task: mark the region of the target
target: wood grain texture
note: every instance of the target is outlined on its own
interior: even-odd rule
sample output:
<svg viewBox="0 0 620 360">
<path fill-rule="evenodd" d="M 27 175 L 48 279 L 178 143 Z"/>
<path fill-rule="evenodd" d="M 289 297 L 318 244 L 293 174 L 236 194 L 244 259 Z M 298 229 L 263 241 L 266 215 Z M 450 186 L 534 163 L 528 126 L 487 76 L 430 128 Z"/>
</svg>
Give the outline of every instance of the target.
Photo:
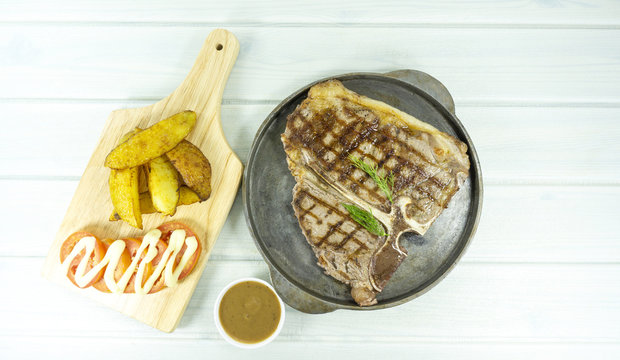
<svg viewBox="0 0 620 360">
<path fill-rule="evenodd" d="M 372 357 L 439 359 L 620 359 L 618 287 L 620 256 L 617 228 L 620 175 L 619 129 L 620 113 L 620 2 L 613 0 L 507 0 L 315 1 L 309 2 L 232 0 L 223 2 L 184 0 L 87 1 L 0 0 L 0 200 L 0 217 L 5 225 L 0 246 L 0 280 L 11 290 L 0 298 L 0 359 L 67 359 L 67 349 L 96 358 L 138 359 L 153 353 L 162 358 L 265 359 L 335 357 L 353 359 Z M 413 67 L 438 77 L 455 96 L 457 112 L 472 137 L 481 158 L 485 184 L 485 203 L 478 233 L 458 267 L 433 291 L 403 306 L 374 313 L 343 312 L 310 317 L 287 308 L 287 321 L 279 339 L 251 354 L 226 344 L 216 332 L 212 317 L 213 298 L 228 281 L 244 276 L 267 277 L 267 268 L 256 249 L 245 225 L 239 193 L 177 331 L 168 335 L 40 278 L 39 268 L 104 127 L 105 119 L 113 109 L 147 106 L 172 92 L 191 66 L 206 34 L 217 26 L 232 29 L 241 42 L 241 52 L 224 93 L 221 115 L 224 134 L 243 162 L 257 127 L 276 104 L 299 87 L 320 77 L 351 71 L 387 71 Z"/>
<path fill-rule="evenodd" d="M 618 214 L 617 205 L 620 201 L 620 186 L 561 186 L 539 185 L 487 185 L 485 189 L 485 196 L 482 217 L 475 238 L 469 247 L 462 261 L 466 262 L 521 263 L 620 263 L 620 243 L 618 239 L 617 223 L 609 218 Z M 40 257 L 46 254 L 49 244 L 49 234 L 55 231 L 77 185 L 77 181 L 6 180 L 0 182 L 0 197 L 12 211 L 4 215 L 4 221 L 9 224 L 22 222 L 32 214 L 32 204 L 48 215 L 38 221 L 38 226 L 30 230 L 27 237 L 22 237 L 23 227 L 8 227 L 2 232 L 7 239 L 22 238 L 20 242 L 8 241 L 0 242 L 0 255 L 14 257 Z M 218 242 L 213 248 L 210 258 L 220 260 L 256 261 L 262 259 L 252 240 L 245 222 L 241 198 L 239 194 L 221 231 Z M 522 229 L 523 222 L 527 222 L 530 230 L 525 233 Z M 573 225 L 578 224 L 589 231 L 580 231 Z"/>
<path fill-rule="evenodd" d="M 620 322 L 608 320 L 620 318 L 620 288 L 616 286 L 620 271 L 619 264 L 523 264 L 461 263 L 438 285 L 415 301 L 385 310 L 362 312 L 341 311 L 311 316 L 286 307 L 286 321 L 277 342 L 303 341 L 307 344 L 364 342 L 405 344 L 428 341 L 468 343 L 472 342 L 501 343 L 508 341 L 523 343 L 620 343 Z M 181 322 L 173 334 L 162 333 L 93 302 L 37 278 L 36 271 L 40 258 L 22 259 L 0 258 L 0 280 L 8 286 L 21 288 L 22 295 L 4 299 L 0 312 L 0 335 L 44 337 L 53 336 L 72 337 L 88 335 L 110 338 L 134 339 L 139 338 L 213 340 L 221 338 L 213 322 L 213 307 L 219 291 L 229 282 L 244 276 L 268 279 L 267 266 L 263 261 L 210 261 Z M 20 287 L 21 279 L 9 275 L 18 273 L 31 280 L 31 287 Z"/>
<path fill-rule="evenodd" d="M 53 281 L 70 287 L 123 313 L 161 330 L 169 332 L 175 329 L 181 317 L 205 266 L 210 252 L 225 221 L 236 194 L 242 173 L 242 164 L 227 143 L 222 131 L 220 121 L 220 107 L 223 90 L 238 53 L 239 45 L 235 37 L 225 30 L 217 30 L 209 34 L 192 68 L 184 82 L 169 96 L 148 107 L 114 111 L 109 117 L 97 146 L 87 166 L 55 238 L 43 268 L 43 275 Z M 209 200 L 192 206 L 180 207 L 172 218 L 188 224 L 202 240 L 203 251 L 195 270 L 175 289 L 168 288 L 158 293 L 141 296 L 133 294 L 111 294 L 101 293 L 93 289 L 78 289 L 68 283 L 59 260 L 60 246 L 71 233 L 80 230 L 88 231 L 102 237 L 118 238 L 139 236 L 163 222 L 159 214 L 143 215 L 144 232 L 133 228 L 123 222 L 110 222 L 106 220 L 113 208 L 109 196 L 107 181 L 109 170 L 103 166 L 104 158 L 116 145 L 120 136 L 136 127 L 145 128 L 172 115 L 185 110 L 194 110 L 197 115 L 197 123 L 187 139 L 200 148 L 209 159 L 212 167 L 212 195 Z"/>
<path fill-rule="evenodd" d="M 562 0 L 531 1 L 527 0 L 507 0 L 503 1 L 485 0 L 472 1 L 436 0 L 431 2 L 423 0 L 402 1 L 396 0 L 382 1 L 379 7 L 375 0 L 358 0 L 353 7 L 350 3 L 325 0 L 317 0 L 310 2 L 294 2 L 283 0 L 272 0 L 267 4 L 249 0 L 231 0 L 224 2 L 213 2 L 182 0 L 171 3 L 165 0 L 109 1 L 102 0 L 90 1 L 88 6 L 68 0 L 50 2 L 42 0 L 15 1 L 3 0 L 1 4 L 4 11 L 0 13 L 0 21 L 73 22 L 165 22 L 186 23 L 207 22 L 216 23 L 229 22 L 301 24 L 310 27 L 317 24 L 335 23 L 358 24 L 381 24 L 401 27 L 407 24 L 503 24 L 520 25 L 607 26 L 620 24 L 617 14 L 620 9 L 618 2 L 611 0 L 592 0 L 585 2 Z"/>
<path fill-rule="evenodd" d="M 497 359 L 509 360 L 536 359 L 546 360 L 551 359 L 586 359 L 591 357 L 600 360 L 616 360 L 620 345 L 612 344 L 592 344 L 576 343 L 572 344 L 544 343 L 490 343 L 419 341 L 414 343 L 374 342 L 347 342 L 331 341 L 321 342 L 319 347 L 315 344 L 309 352 L 310 345 L 303 341 L 273 342 L 269 347 L 252 350 L 252 357 L 260 359 L 275 358 L 289 358 L 291 354 L 295 354 L 295 359 L 331 358 L 337 353 L 339 359 L 359 360 L 360 354 L 374 358 L 392 357 L 399 358 L 406 356 L 431 360 L 441 360 L 456 358 L 464 360 Z M 162 358 L 191 358 L 199 354 L 216 354 L 228 360 L 248 359 L 248 352 L 233 348 L 222 340 L 202 339 L 132 339 L 110 338 L 105 341 L 111 347 L 105 347 L 95 352 L 90 353 L 92 349 L 101 346 L 100 338 L 70 337 L 49 337 L 39 338 L 7 337 L 7 342 L 0 344 L 0 352 L 15 354 L 12 359 L 31 359 L 39 355 L 39 350 L 30 345 L 32 340 L 41 348 L 50 349 L 45 353 L 49 358 L 58 359 L 66 357 L 66 349 L 70 348 L 76 353 L 89 353 L 89 359 L 96 360 L 106 360 L 119 354 L 134 354 L 139 349 L 158 349 L 158 356 Z"/>
<path fill-rule="evenodd" d="M 320 78 L 342 73 L 361 71 L 385 72 L 406 68 L 421 70 L 431 74 L 445 84 L 452 94 L 458 106 L 464 102 L 594 103 L 617 104 L 620 97 L 620 29 L 547 29 L 407 28 L 341 27 L 332 26 L 309 30 L 303 27 L 230 27 L 231 31 L 238 37 L 243 50 L 231 75 L 224 99 L 279 101 L 303 86 Z M 203 25 L 188 27 L 146 25 L 136 26 L 127 25 L 109 26 L 87 24 L 83 26 L 12 26 L 0 33 L 0 52 L 7 54 L 0 69 L 0 77 L 11 87 L 0 87 L 0 97 L 8 98 L 83 99 L 158 99 L 170 93 L 193 62 L 196 48 L 201 46 L 204 35 L 214 27 Z"/>
<path fill-rule="evenodd" d="M 620 142 L 616 141 L 620 136 L 620 107 L 576 107 L 572 106 L 550 107 L 457 105 L 457 114 L 473 139 L 483 166 L 485 184 L 582 184 L 620 185 Z M 27 107 L 21 102 L 0 102 L 0 113 L 9 118 L 20 119 L 20 123 L 29 130 L 27 138 L 18 141 L 29 149 L 16 154 L 14 139 L 22 138 L 23 127 L 9 127 L 0 133 L 0 160 L 4 165 L 0 170 L 0 176 L 5 178 L 46 176 L 63 178 L 80 176 L 103 126 L 102 120 L 111 109 L 122 107 L 144 106 L 147 102 L 57 102 L 41 101 L 29 102 Z M 235 153 L 245 162 L 256 131 L 262 122 L 277 104 L 226 104 L 222 106 L 222 125 L 224 133 Z"/>
</svg>

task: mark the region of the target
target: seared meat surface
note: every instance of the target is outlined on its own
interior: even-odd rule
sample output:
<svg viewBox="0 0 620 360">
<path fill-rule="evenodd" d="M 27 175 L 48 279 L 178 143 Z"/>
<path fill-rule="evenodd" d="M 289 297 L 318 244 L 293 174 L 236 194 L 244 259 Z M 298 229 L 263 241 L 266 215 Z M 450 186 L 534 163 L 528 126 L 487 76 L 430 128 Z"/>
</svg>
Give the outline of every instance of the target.
<svg viewBox="0 0 620 360">
<path fill-rule="evenodd" d="M 293 192 L 293 207 L 303 232 L 318 258 L 318 263 L 327 274 L 351 286 L 353 299 L 362 306 L 376 304 L 375 294 L 380 292 L 406 255 L 406 251 L 397 243 L 402 232 L 411 231 L 424 234 L 468 176 L 469 160 L 465 144 L 425 123 L 384 103 L 357 94 L 347 89 L 338 81 L 333 80 L 315 85 L 309 90 L 308 97 L 288 116 L 286 129 L 282 137 L 289 167 L 297 182 Z M 352 163 L 351 155 L 393 174 L 392 203 L 371 177 Z M 342 204 L 352 204 L 369 211 L 384 225 L 388 236 L 373 235 L 353 220 Z"/>
</svg>

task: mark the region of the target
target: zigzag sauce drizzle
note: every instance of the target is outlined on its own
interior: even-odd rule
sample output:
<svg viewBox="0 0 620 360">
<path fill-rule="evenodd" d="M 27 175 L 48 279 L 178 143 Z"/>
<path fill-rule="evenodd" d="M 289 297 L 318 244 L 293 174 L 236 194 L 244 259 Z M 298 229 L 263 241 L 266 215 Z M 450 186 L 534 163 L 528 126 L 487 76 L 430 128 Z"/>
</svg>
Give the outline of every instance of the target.
<svg viewBox="0 0 620 360">
<path fill-rule="evenodd" d="M 151 262 L 158 255 L 157 244 L 161 236 L 161 230 L 154 229 L 145 235 L 131 263 L 117 283 L 114 278 L 114 273 L 126 245 L 123 240 L 116 240 L 109 246 L 103 260 L 86 273 L 89 258 L 92 256 L 97 239 L 89 235 L 79 240 L 63 263 L 63 270 L 65 274 L 69 271 L 72 262 L 79 253 L 84 250 L 85 254 L 79 264 L 75 274 L 75 282 L 82 288 L 94 279 L 97 274 L 107 265 L 104 275 L 105 284 L 112 293 L 123 293 L 137 266 L 138 268 L 134 289 L 136 294 L 148 294 L 163 271 L 166 286 L 173 287 L 177 285 L 179 276 L 197 249 L 198 244 L 195 237 L 185 238 L 185 231 L 181 229 L 174 230 L 170 237 L 168 246 L 156 268 L 142 286 L 146 265 Z M 175 260 L 178 253 L 184 245 L 188 245 L 177 267 L 173 269 Z M 147 249 L 145 257 L 140 261 L 141 255 Z"/>
</svg>

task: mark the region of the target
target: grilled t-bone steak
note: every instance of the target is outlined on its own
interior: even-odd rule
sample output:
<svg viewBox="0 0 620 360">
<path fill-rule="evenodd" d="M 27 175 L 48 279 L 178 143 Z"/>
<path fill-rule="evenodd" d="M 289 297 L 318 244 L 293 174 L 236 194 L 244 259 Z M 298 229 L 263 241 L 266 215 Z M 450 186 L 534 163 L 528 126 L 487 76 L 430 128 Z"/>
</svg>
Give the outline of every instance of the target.
<svg viewBox="0 0 620 360">
<path fill-rule="evenodd" d="M 381 291 L 407 254 L 398 241 L 400 235 L 409 230 L 423 235 L 439 215 L 468 176 L 469 164 L 466 144 L 415 118 L 384 103 L 360 95 L 345 88 L 340 81 L 331 80 L 315 85 L 309 90 L 308 97 L 288 116 L 286 128 L 282 138 L 289 168 L 297 182 L 293 190 L 293 207 L 303 233 L 318 259 L 318 264 L 329 275 L 351 286 L 351 296 L 361 307 L 376 304 L 376 294 Z M 369 175 L 354 165 L 350 155 L 393 175 L 392 203 Z M 342 204 L 353 204 L 372 213 L 384 225 L 387 236 L 374 235 L 354 220 Z"/>
</svg>

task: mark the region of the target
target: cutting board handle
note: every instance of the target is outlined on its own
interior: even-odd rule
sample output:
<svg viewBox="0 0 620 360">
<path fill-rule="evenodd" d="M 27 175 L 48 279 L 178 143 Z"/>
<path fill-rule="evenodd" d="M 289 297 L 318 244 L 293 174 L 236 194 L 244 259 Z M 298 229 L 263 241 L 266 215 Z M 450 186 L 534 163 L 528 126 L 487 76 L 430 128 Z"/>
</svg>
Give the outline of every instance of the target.
<svg viewBox="0 0 620 360">
<path fill-rule="evenodd" d="M 235 62 L 240 48 L 239 41 L 231 32 L 223 29 L 216 29 L 209 34 L 202 47 L 191 70 L 181 85 L 163 101 L 186 104 L 188 109 L 194 110 L 198 113 L 203 113 L 207 108 L 216 109 L 218 116 L 223 93 L 227 80 Z"/>
</svg>

